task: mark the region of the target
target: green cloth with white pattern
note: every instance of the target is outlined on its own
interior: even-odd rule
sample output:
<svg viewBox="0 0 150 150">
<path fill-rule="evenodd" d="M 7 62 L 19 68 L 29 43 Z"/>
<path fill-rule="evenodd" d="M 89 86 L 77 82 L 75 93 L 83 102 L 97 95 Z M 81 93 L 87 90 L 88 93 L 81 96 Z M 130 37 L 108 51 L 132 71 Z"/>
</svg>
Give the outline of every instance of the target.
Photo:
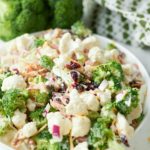
<svg viewBox="0 0 150 150">
<path fill-rule="evenodd" d="M 93 24 L 95 27 L 96 32 L 100 34 L 124 43 L 134 45 L 140 44 L 138 45 L 143 46 L 150 46 L 150 0 L 94 0 L 98 3 L 95 9 L 93 18 Z"/>
</svg>

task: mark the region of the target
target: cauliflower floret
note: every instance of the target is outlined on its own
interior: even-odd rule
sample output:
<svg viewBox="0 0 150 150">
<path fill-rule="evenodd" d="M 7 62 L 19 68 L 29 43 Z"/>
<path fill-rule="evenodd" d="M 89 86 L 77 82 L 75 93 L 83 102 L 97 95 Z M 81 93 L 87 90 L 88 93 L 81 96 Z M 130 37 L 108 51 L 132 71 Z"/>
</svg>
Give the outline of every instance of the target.
<svg viewBox="0 0 150 150">
<path fill-rule="evenodd" d="M 54 59 L 55 65 L 56 66 L 62 68 L 64 68 L 66 64 L 70 62 L 70 57 L 69 57 L 66 55 L 60 55 L 58 58 Z"/>
<path fill-rule="evenodd" d="M 9 67 L 16 63 L 18 59 L 18 56 L 14 55 L 12 55 L 8 54 L 8 55 L 0 57 L 0 62 L 1 66 L 5 67 Z"/>
<path fill-rule="evenodd" d="M 21 128 L 25 125 L 27 116 L 26 114 L 21 112 L 18 110 L 16 110 L 13 117 L 12 116 L 12 121 L 14 125 L 18 128 Z"/>
<path fill-rule="evenodd" d="M 80 143 L 78 145 L 77 144 L 73 150 L 88 150 L 88 143 L 87 142 L 84 142 Z"/>
<path fill-rule="evenodd" d="M 86 104 L 82 101 L 83 100 L 79 98 L 78 100 L 69 102 L 69 103 L 66 107 L 66 113 L 70 115 L 84 115 L 88 114 L 88 108 Z"/>
<path fill-rule="evenodd" d="M 1 89 L 3 90 L 1 91 L 5 91 L 11 89 L 22 89 L 26 88 L 27 85 L 24 79 L 21 75 L 14 75 L 10 76 L 4 79 L 2 85 Z"/>
<path fill-rule="evenodd" d="M 66 113 L 72 115 L 86 115 L 88 112 L 88 108 L 86 104 L 85 105 L 85 101 L 84 103 L 81 98 L 80 97 L 80 96 L 77 90 L 75 89 L 73 89 L 70 93 L 70 101 L 69 103 L 66 107 Z"/>
<path fill-rule="evenodd" d="M 68 85 L 70 85 L 72 83 L 72 79 L 69 72 L 60 68 L 56 66 L 54 66 L 52 70 L 52 71 L 55 75 L 59 77 Z"/>
<path fill-rule="evenodd" d="M 104 79 L 101 83 L 99 87 L 98 88 L 102 91 L 103 91 L 107 88 L 108 84 L 109 84 L 107 80 Z"/>
<path fill-rule="evenodd" d="M 114 60 L 118 59 L 118 57 L 119 53 L 117 49 L 113 49 L 111 50 L 106 50 L 104 56 L 106 60 L 110 60 L 114 59 Z"/>
<path fill-rule="evenodd" d="M 104 58 L 103 51 L 98 47 L 94 47 L 90 49 L 88 55 L 89 61 L 90 59 L 93 63 L 96 62 L 101 62 L 101 64 L 104 60 Z"/>
<path fill-rule="evenodd" d="M 145 84 L 141 86 L 139 93 L 139 99 L 141 104 L 143 104 L 144 101 L 147 93 L 147 88 L 146 84 Z"/>
<path fill-rule="evenodd" d="M 53 126 L 56 125 L 60 127 L 60 134 L 61 136 L 69 134 L 69 133 L 71 129 L 71 121 L 67 118 L 65 118 L 60 112 L 56 112 L 52 113 L 52 112 L 48 114 L 47 115 L 48 125 L 48 129 L 51 134 L 53 133 Z"/>
<path fill-rule="evenodd" d="M 127 116 L 127 119 L 129 123 L 132 123 L 133 120 L 139 118 L 142 112 L 142 107 L 140 103 L 136 108 L 133 109 L 131 113 Z"/>
<path fill-rule="evenodd" d="M 99 92 L 98 94 L 100 97 L 100 103 L 101 105 L 105 105 L 107 103 L 111 101 L 111 91 L 106 89 L 105 92 Z"/>
<path fill-rule="evenodd" d="M 35 40 L 34 36 L 32 36 L 28 34 L 25 34 L 17 38 L 16 39 L 16 45 L 17 49 L 21 52 L 24 50 L 29 50 L 29 49 L 32 45 L 34 42 L 34 38 Z"/>
<path fill-rule="evenodd" d="M 90 130 L 90 126 L 91 124 L 89 118 L 88 118 L 84 116 L 75 116 L 77 117 L 73 117 L 72 120 L 72 128 L 71 135 L 75 137 L 82 137 L 88 134 L 89 130 Z"/>
<path fill-rule="evenodd" d="M 122 68 L 125 73 L 125 74 L 130 75 L 133 73 L 133 66 L 130 64 L 124 64 L 123 63 Z"/>
<path fill-rule="evenodd" d="M 41 55 L 46 55 L 50 57 L 51 58 L 55 58 L 59 55 L 58 54 L 56 49 L 53 49 L 46 44 L 44 44 L 44 45 L 40 50 Z"/>
<path fill-rule="evenodd" d="M 65 33 L 60 40 L 59 47 L 60 53 L 63 54 L 69 52 L 70 48 L 70 47 L 72 43 L 73 42 L 71 38 L 71 34 L 69 33 Z"/>
<path fill-rule="evenodd" d="M 27 107 L 29 110 L 30 111 L 34 111 L 36 107 L 35 101 L 34 103 L 30 98 L 27 102 Z"/>
<path fill-rule="evenodd" d="M 26 124 L 25 124 L 22 129 L 22 133 L 24 137 L 28 138 L 32 136 L 38 131 L 36 126 L 36 122 L 30 122 Z"/>
<path fill-rule="evenodd" d="M 117 116 L 116 127 L 118 131 L 118 133 L 121 137 L 123 135 L 127 137 L 128 140 L 133 136 L 134 132 L 134 128 L 131 126 L 129 124 L 126 119 L 122 114 L 118 113 Z"/>
<path fill-rule="evenodd" d="M 100 46 L 100 42 L 99 42 L 98 38 L 97 38 L 94 36 L 89 36 L 91 37 L 86 37 L 88 38 L 84 39 L 82 43 L 83 49 L 91 49 L 93 47 L 97 47 L 95 46 L 99 47 Z"/>
<path fill-rule="evenodd" d="M 99 110 L 99 106 L 100 104 L 96 96 L 95 95 L 88 92 L 83 92 L 85 93 L 81 94 L 81 97 L 83 101 L 87 104 L 88 108 L 88 110 L 97 111 Z"/>
<path fill-rule="evenodd" d="M 64 55 L 64 54 L 68 54 L 66 55 L 71 56 L 73 53 L 74 50 L 75 52 L 78 51 L 79 52 L 80 50 L 80 53 L 83 49 L 82 43 L 80 39 L 76 39 L 75 41 L 73 40 L 70 33 L 65 33 L 60 40 L 59 47 L 60 53 Z"/>
</svg>

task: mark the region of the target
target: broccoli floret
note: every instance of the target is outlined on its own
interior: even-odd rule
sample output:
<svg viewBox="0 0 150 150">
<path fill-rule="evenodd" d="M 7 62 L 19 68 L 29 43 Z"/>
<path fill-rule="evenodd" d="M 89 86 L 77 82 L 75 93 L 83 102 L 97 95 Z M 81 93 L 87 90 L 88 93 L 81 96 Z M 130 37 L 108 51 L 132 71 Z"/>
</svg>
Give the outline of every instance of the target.
<svg viewBox="0 0 150 150">
<path fill-rule="evenodd" d="M 49 100 L 51 96 L 51 93 L 41 92 L 39 92 L 41 91 L 36 89 L 34 90 L 35 89 L 31 90 L 30 89 L 29 94 L 31 98 L 35 99 L 35 100 L 37 103 L 46 104 Z"/>
<path fill-rule="evenodd" d="M 50 14 L 49 12 L 49 8 L 47 6 L 47 2 L 44 0 L 12 0 L 1 0 L 0 3 L 0 10 L 1 8 L 0 17 L 0 38 L 2 38 L 4 40 L 9 40 L 15 37 L 24 33 L 37 31 L 45 29 L 48 27 Z"/>
<path fill-rule="evenodd" d="M 45 117 L 43 117 L 44 108 L 37 108 L 39 109 L 34 110 L 36 111 L 30 112 L 29 116 L 32 121 L 35 121 L 38 127 L 41 127 L 47 122 Z"/>
<path fill-rule="evenodd" d="M 90 132 L 88 138 L 89 147 L 92 149 L 93 147 L 93 149 L 97 149 L 104 150 L 108 148 L 108 141 L 113 139 L 113 133 L 111 129 L 110 128 L 111 122 L 112 124 L 112 119 L 111 119 L 107 117 L 102 117 L 98 118 L 96 122 L 93 125 L 90 130 Z"/>
<path fill-rule="evenodd" d="M 80 21 L 77 22 L 71 26 L 71 31 L 76 35 L 82 38 L 82 37 L 86 37 L 92 34 L 92 31 L 84 25 L 84 23 Z"/>
<path fill-rule="evenodd" d="M 2 101 L 1 101 L 4 111 L 5 115 L 11 117 L 12 117 L 16 109 L 18 109 L 22 111 L 25 110 L 26 106 L 26 102 L 28 98 L 28 94 L 27 91 L 22 91 L 18 89 L 12 89 L 7 91 L 6 91 L 3 96 L 2 99 Z"/>
<path fill-rule="evenodd" d="M 10 132 L 11 127 L 10 124 L 11 124 L 9 120 L 6 118 L 0 118 L 0 136 L 1 136 L 5 135 L 9 130 Z"/>
<path fill-rule="evenodd" d="M 83 13 L 83 9 L 82 0 L 49 0 L 49 5 L 51 8 L 53 16 L 52 23 L 52 25 L 55 29 L 55 27 L 66 28 L 70 28 L 71 25 L 75 22 L 81 19 Z"/>
<path fill-rule="evenodd" d="M 45 39 L 41 38 L 37 38 L 34 43 L 35 47 L 38 47 L 43 46 L 43 45 L 45 41 Z"/>
<path fill-rule="evenodd" d="M 125 116 L 131 113 L 132 110 L 138 106 L 139 100 L 138 93 L 138 89 L 133 88 L 129 88 L 128 90 L 127 88 L 127 93 L 125 95 L 122 100 L 117 102 L 117 100 L 115 103 L 116 109 L 121 113 L 125 115 Z"/>
<path fill-rule="evenodd" d="M 50 70 L 53 68 L 54 64 L 53 60 L 49 57 L 45 55 L 41 56 L 40 62 L 41 66 L 42 66 L 47 69 Z"/>
<path fill-rule="evenodd" d="M 124 77 L 123 70 L 121 64 L 119 64 L 119 63 L 115 61 L 112 61 L 101 65 L 97 67 L 96 68 L 92 73 L 92 77 L 93 81 L 97 84 L 100 84 L 102 80 L 107 79 L 105 80 L 111 81 L 108 83 L 110 83 L 109 87 L 110 89 L 115 91 L 119 89 L 121 89 L 121 81 L 125 80 L 124 79 Z"/>
</svg>

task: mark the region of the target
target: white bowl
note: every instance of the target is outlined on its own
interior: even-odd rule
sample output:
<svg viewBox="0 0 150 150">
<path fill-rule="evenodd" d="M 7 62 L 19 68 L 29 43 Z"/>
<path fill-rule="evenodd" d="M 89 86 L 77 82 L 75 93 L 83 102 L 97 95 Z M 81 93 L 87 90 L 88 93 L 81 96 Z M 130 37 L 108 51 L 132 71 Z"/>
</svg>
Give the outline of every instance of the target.
<svg viewBox="0 0 150 150">
<path fill-rule="evenodd" d="M 150 142 L 148 142 L 148 137 L 150 137 L 150 123 L 149 125 L 150 117 L 150 79 L 148 74 L 145 68 L 139 60 L 128 50 L 116 42 L 107 38 L 103 37 L 104 36 L 95 35 L 100 41 L 101 47 L 104 48 L 106 47 L 108 43 L 114 43 L 118 49 L 119 50 L 122 52 L 124 52 L 128 61 L 129 62 L 137 64 L 139 67 L 139 69 L 144 79 L 146 84 L 147 84 L 147 95 L 144 106 L 144 112 L 145 116 L 143 120 L 137 129 L 136 128 L 135 134 L 131 141 L 130 142 L 130 148 L 127 150 L 150 150 Z M 5 145 L 0 143 L 0 150 L 12 150 L 12 149 Z M 4 43 L 0 43 L 0 54 L 2 49 L 1 49 L 4 45 Z"/>
</svg>

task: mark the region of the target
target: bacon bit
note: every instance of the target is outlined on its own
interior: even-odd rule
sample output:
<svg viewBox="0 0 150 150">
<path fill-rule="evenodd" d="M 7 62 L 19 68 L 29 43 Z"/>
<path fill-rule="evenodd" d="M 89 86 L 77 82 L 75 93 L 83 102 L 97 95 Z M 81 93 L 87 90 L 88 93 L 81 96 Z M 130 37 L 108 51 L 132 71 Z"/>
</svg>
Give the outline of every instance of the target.
<svg viewBox="0 0 150 150">
<path fill-rule="evenodd" d="M 55 28 L 53 35 L 52 36 L 53 38 L 57 38 L 61 36 L 62 32 L 62 30 L 58 28 L 56 30 Z"/>
<path fill-rule="evenodd" d="M 122 52 L 120 52 L 119 56 L 118 54 L 118 59 L 121 64 L 122 64 L 126 63 L 124 62 L 125 54 Z"/>
<path fill-rule="evenodd" d="M 58 50 L 58 46 L 53 44 L 52 44 L 49 46 L 53 49 L 54 49 Z"/>
<path fill-rule="evenodd" d="M 29 64 L 26 69 L 26 72 L 22 74 L 24 75 L 22 76 L 29 77 L 34 77 L 38 75 L 45 76 L 48 71 L 48 70 L 39 65 L 35 64 Z"/>
<path fill-rule="evenodd" d="M 66 64 L 66 68 L 71 70 L 80 68 L 82 66 L 80 64 L 74 61 L 72 61 L 68 64 Z"/>
<path fill-rule="evenodd" d="M 85 142 L 87 139 L 87 137 L 83 136 L 85 137 L 78 137 L 76 140 L 80 143 Z"/>
</svg>

